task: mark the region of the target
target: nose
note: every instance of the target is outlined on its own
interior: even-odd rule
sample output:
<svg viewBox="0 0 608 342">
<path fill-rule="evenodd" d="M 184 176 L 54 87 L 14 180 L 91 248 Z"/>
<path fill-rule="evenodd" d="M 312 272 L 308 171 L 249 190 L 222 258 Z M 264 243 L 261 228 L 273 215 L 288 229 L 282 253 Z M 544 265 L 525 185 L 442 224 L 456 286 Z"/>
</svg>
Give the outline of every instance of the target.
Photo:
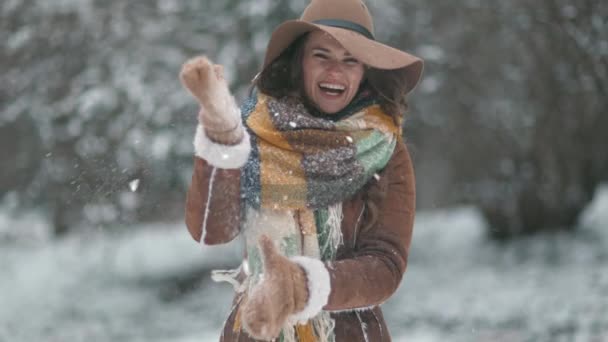
<svg viewBox="0 0 608 342">
<path fill-rule="evenodd" d="M 326 71 L 329 73 L 341 73 L 342 71 L 342 64 L 337 61 L 330 61 L 327 65 Z"/>
</svg>

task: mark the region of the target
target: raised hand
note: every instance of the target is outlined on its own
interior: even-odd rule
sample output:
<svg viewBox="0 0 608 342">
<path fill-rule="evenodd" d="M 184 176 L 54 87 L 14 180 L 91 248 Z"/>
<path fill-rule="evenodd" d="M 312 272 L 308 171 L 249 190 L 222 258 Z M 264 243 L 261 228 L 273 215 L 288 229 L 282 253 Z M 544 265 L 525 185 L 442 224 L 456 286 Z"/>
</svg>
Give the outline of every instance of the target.
<svg viewBox="0 0 608 342">
<path fill-rule="evenodd" d="M 223 76 L 223 67 L 220 65 L 214 65 L 206 56 L 200 56 L 187 61 L 182 67 L 180 74 L 180 78 L 182 83 L 189 92 L 195 97 L 201 106 L 198 117 L 200 124 L 204 127 L 208 137 L 212 140 L 217 142 L 231 145 L 240 142 L 243 136 L 244 131 L 242 127 L 241 120 L 240 111 L 230 91 L 227 83 Z"/>
</svg>

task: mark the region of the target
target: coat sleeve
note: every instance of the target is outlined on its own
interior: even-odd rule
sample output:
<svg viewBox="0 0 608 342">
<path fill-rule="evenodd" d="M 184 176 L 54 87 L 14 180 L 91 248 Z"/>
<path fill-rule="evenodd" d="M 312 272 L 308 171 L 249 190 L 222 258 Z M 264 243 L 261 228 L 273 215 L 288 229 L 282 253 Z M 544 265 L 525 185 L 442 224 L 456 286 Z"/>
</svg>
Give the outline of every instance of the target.
<svg viewBox="0 0 608 342">
<path fill-rule="evenodd" d="M 322 263 L 317 260 L 295 260 L 305 271 L 308 277 L 309 300 L 306 306 L 331 311 L 351 310 L 376 306 L 384 302 L 397 290 L 406 269 L 408 254 L 412 236 L 415 208 L 415 182 L 413 166 L 407 148 L 400 142 L 386 168 L 380 173 L 380 177 L 387 177 L 386 194 L 378 209 L 378 217 L 375 225 L 364 231 L 359 228 L 355 250 L 347 257 L 331 262 Z"/>
<path fill-rule="evenodd" d="M 195 148 L 194 167 L 192 179 L 187 195 L 185 219 L 187 227 L 191 235 L 196 241 L 210 245 L 225 243 L 230 241 L 238 235 L 240 227 L 240 187 L 241 167 L 246 163 L 250 150 L 250 140 L 247 133 L 239 144 L 230 146 L 216 143 L 207 138 L 203 128 L 199 125 L 196 132 L 194 144 Z"/>
<path fill-rule="evenodd" d="M 380 175 L 387 178 L 386 195 L 378 209 L 378 218 L 375 225 L 366 231 L 360 231 L 357 240 L 356 249 L 352 258 L 337 261 L 327 265 L 330 277 L 331 290 L 325 310 L 344 310 L 378 305 L 385 301 L 397 290 L 406 269 L 409 249 L 412 235 L 415 211 L 415 181 L 413 167 L 407 148 L 400 143 L 387 167 Z"/>
</svg>

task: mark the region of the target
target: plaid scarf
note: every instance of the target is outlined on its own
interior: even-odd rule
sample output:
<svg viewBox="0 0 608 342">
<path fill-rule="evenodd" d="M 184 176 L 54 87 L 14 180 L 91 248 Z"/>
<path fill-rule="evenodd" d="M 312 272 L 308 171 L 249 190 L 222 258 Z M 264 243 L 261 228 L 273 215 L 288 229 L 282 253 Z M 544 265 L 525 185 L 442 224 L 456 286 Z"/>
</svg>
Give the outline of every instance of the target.
<svg viewBox="0 0 608 342">
<path fill-rule="evenodd" d="M 393 118 L 384 113 L 375 99 L 366 91 L 361 91 L 345 110 L 330 116 L 309 111 L 304 104 L 294 98 L 276 99 L 260 93 L 251 97 L 242 108 L 243 118 L 252 140 L 252 152 L 242 171 L 241 190 L 243 197 L 242 230 L 245 236 L 247 252 L 246 268 L 247 278 L 242 282 L 236 282 L 236 271 L 216 271 L 213 279 L 229 281 L 242 296 L 246 296 L 257 284 L 263 271 L 261 256 L 257 243 L 260 234 L 271 236 L 285 256 L 303 255 L 325 261 L 334 260 L 338 248 L 341 243 L 342 202 L 356 193 L 380 170 L 386 166 L 401 135 L 400 125 L 394 123 Z M 334 341 L 334 322 L 328 312 L 322 312 L 306 322 L 286 322 L 278 341 Z M 239 312 L 233 330 L 241 330 Z"/>
<path fill-rule="evenodd" d="M 370 180 L 372 176 L 386 165 L 391 156 L 401 131 L 390 116 L 385 114 L 368 92 L 361 92 L 352 104 L 339 113 L 324 117 L 312 115 L 303 104 L 294 98 L 275 99 L 260 93 L 244 109 L 246 125 L 252 134 L 252 153 L 244 171 L 244 184 L 243 193 L 248 204 L 257 208 L 284 209 L 320 209 L 345 200 L 353 195 Z M 332 122 L 333 117 L 341 118 Z"/>
</svg>

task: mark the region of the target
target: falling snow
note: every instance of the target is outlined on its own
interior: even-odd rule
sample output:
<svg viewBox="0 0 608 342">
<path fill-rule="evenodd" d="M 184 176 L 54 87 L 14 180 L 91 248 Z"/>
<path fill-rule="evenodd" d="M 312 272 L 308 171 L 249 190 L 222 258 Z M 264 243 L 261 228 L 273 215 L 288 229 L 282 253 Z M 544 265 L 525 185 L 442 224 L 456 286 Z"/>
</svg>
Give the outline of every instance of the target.
<svg viewBox="0 0 608 342">
<path fill-rule="evenodd" d="M 138 191 L 137 190 L 139 186 L 140 181 L 139 179 L 135 179 L 130 182 L 129 183 L 129 187 L 132 192 Z"/>
</svg>

